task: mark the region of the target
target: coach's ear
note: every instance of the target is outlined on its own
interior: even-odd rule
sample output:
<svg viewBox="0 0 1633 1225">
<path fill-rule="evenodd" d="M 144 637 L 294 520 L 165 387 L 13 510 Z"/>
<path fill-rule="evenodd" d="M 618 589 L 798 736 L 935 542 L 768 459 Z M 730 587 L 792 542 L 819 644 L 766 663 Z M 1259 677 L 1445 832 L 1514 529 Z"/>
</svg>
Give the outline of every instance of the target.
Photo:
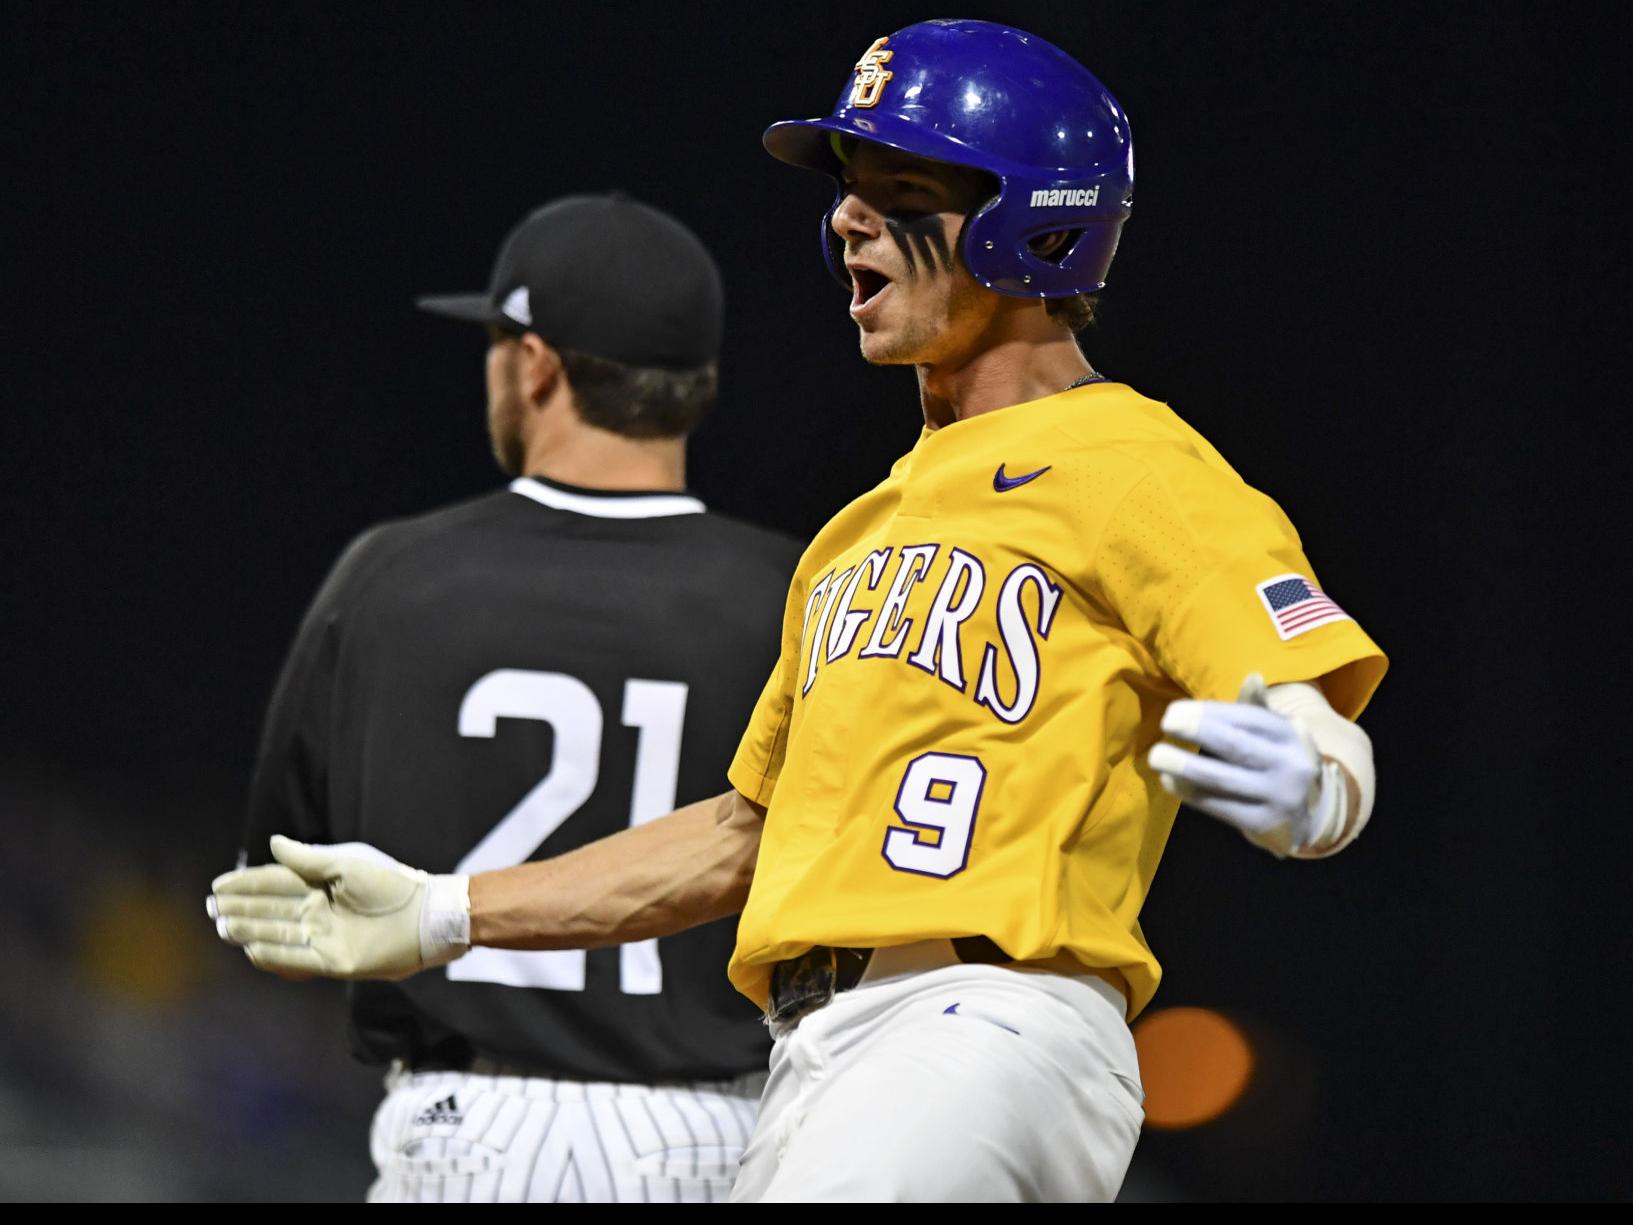
<svg viewBox="0 0 1633 1225">
<path fill-rule="evenodd" d="M 525 332 L 519 339 L 518 372 L 521 390 L 528 403 L 535 408 L 541 407 L 549 400 L 562 376 L 563 365 L 559 353 L 535 333 Z"/>
</svg>

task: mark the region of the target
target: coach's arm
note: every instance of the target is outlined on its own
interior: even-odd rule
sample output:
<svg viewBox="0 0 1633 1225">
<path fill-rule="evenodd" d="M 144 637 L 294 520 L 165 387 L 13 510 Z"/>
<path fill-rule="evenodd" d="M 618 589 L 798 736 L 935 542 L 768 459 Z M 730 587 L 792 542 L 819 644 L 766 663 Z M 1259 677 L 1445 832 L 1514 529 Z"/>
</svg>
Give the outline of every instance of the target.
<svg viewBox="0 0 1633 1225">
<path fill-rule="evenodd" d="M 241 947 L 255 966 L 287 976 L 317 975 L 349 979 L 397 979 L 455 959 L 473 945 L 530 950 L 604 947 L 667 935 L 740 911 L 746 900 L 758 852 L 765 810 L 734 790 L 554 858 L 472 876 L 426 874 L 362 846 L 314 847 L 275 836 L 271 844 L 277 863 L 227 874 L 214 881 L 207 908 L 222 939 Z"/>
</svg>

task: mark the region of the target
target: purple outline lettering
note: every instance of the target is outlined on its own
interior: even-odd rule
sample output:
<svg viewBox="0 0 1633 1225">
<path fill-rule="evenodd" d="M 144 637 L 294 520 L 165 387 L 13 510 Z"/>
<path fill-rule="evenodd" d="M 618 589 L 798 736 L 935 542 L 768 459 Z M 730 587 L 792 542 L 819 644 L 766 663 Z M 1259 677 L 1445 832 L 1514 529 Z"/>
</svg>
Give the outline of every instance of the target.
<svg viewBox="0 0 1633 1225">
<path fill-rule="evenodd" d="M 888 826 L 880 852 L 890 870 L 940 879 L 948 879 L 959 874 L 967 867 L 973 843 L 976 823 L 987 777 L 987 771 L 979 758 L 970 755 L 933 752 L 925 752 L 912 759 L 904 772 L 893 806 L 896 815 L 908 828 Z M 962 857 L 957 866 L 943 872 L 902 866 L 891 860 L 892 840 L 902 849 L 901 836 L 905 835 L 911 839 L 909 846 L 945 850 L 949 829 L 911 820 L 901 811 L 901 803 L 908 783 L 919 763 L 930 759 L 971 761 L 979 772 L 975 796 L 970 806 L 969 824 L 966 830 Z M 945 777 L 932 773 L 925 782 L 919 800 L 951 806 L 963 780 Z M 953 789 L 947 800 L 933 800 L 929 794 L 930 786 L 937 781 L 948 783 Z M 941 841 L 935 845 L 929 842 L 918 832 L 927 829 L 940 829 Z"/>
<path fill-rule="evenodd" d="M 869 592 L 876 589 L 892 549 L 888 547 L 870 553 L 859 563 L 836 608 L 828 637 L 825 662 L 831 663 L 848 653 L 853 645 L 862 625 L 873 614 L 873 610 L 852 612 L 850 606 L 865 571 L 870 575 L 868 586 Z"/>
<path fill-rule="evenodd" d="M 955 546 L 950 549 L 949 567 L 925 620 L 918 648 L 906 659 L 909 664 L 938 678 L 961 694 L 967 690 L 963 671 L 960 627 L 976 612 L 985 589 L 986 579 L 984 568 L 977 557 Z M 966 578 L 956 609 L 950 607 L 960 577 Z"/>
<path fill-rule="evenodd" d="M 996 677 L 996 648 L 990 642 L 985 645 L 974 699 L 978 705 L 986 707 L 1001 721 L 1013 725 L 1024 719 L 1034 706 L 1042 684 L 1042 660 L 1022 605 L 1021 594 L 1028 582 L 1039 588 L 1038 637 L 1047 640 L 1063 593 L 1039 566 L 1026 562 L 1010 573 L 1000 590 L 996 617 L 1000 636 L 1015 676 L 1016 690 L 1014 703 L 1004 705 L 998 693 Z M 1023 643 L 1026 649 L 1024 659 L 1016 651 Z M 1022 662 L 1027 662 L 1030 677 L 1023 672 Z"/>
<path fill-rule="evenodd" d="M 898 658 L 906 644 L 905 640 L 912 625 L 911 618 L 903 618 L 896 623 L 911 596 L 912 587 L 922 581 L 933 565 L 940 548 L 939 544 L 930 543 L 901 547 L 898 568 L 885 602 L 878 611 L 878 618 L 866 645 L 858 654 L 858 658 Z M 884 641 L 885 636 L 894 630 L 894 636 L 887 645 Z"/>
<path fill-rule="evenodd" d="M 815 680 L 821 657 L 826 625 L 842 588 L 852 570 L 848 569 L 835 575 L 832 571 L 824 581 L 827 591 L 821 610 L 818 614 L 814 633 L 806 678 L 800 696 L 808 694 Z"/>
</svg>

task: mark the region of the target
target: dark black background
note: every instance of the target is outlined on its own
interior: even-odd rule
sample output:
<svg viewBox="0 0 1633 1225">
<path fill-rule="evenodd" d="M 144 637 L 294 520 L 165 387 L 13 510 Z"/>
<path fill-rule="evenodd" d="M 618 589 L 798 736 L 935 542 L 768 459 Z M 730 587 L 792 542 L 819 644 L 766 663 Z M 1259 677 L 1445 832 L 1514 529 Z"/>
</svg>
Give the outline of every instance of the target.
<svg viewBox="0 0 1633 1225">
<path fill-rule="evenodd" d="M 1615 601 L 1625 512 L 1619 302 L 1626 292 L 1612 183 L 1626 140 L 1607 122 L 1628 105 L 1612 7 L 1501 4 L 1082 4 L 967 7 L 1043 34 L 1088 62 L 1126 106 L 1138 146 L 1136 203 L 1088 349 L 1105 372 L 1173 405 L 1297 522 L 1324 585 L 1392 655 L 1392 670 L 1364 721 L 1377 743 L 1381 799 L 1363 842 L 1328 864 L 1278 864 L 1195 814 L 1182 817 L 1144 919 L 1168 973 L 1158 1004 L 1203 1003 L 1243 1018 L 1290 1089 L 1197 1133 L 1147 1137 L 1140 1158 L 1154 1185 L 1189 1196 L 1625 1198 L 1629 1193 L 1623 858 L 1612 717 L 1625 686 Z M 840 292 L 822 270 L 815 231 L 829 188 L 763 155 L 766 122 L 824 111 L 871 39 L 933 12 L 901 6 L 468 5 L 40 6 L 8 16 L 4 72 L 3 616 L 0 751 L 14 773 L 105 781 L 119 839 L 185 840 L 227 865 L 261 708 L 299 615 L 336 552 L 364 526 L 494 487 L 482 424 L 481 335 L 413 312 L 414 294 L 483 287 L 500 236 L 534 204 L 567 191 L 622 187 L 683 217 L 723 262 L 729 309 L 721 407 L 692 450 L 692 484 L 713 506 L 804 535 L 881 474 L 919 429 L 911 375 L 862 366 Z M 26 842 L 36 821 L 19 811 L 6 828 Z M 170 881 L 191 908 L 204 880 Z"/>
</svg>

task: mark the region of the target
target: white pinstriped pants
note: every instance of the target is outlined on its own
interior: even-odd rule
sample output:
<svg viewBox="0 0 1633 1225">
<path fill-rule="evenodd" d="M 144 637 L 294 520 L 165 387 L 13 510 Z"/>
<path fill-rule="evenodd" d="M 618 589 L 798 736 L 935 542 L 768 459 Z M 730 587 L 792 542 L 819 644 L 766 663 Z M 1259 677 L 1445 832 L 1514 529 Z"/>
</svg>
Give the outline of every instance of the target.
<svg viewBox="0 0 1633 1225">
<path fill-rule="evenodd" d="M 752 1073 L 731 1081 L 657 1085 L 572 1082 L 522 1076 L 393 1071 L 386 1079 L 387 1095 L 374 1119 L 369 1146 L 379 1174 L 368 1193 L 369 1202 L 724 1202 L 728 1197 L 742 1151 L 752 1131 L 765 1073 Z"/>
</svg>

